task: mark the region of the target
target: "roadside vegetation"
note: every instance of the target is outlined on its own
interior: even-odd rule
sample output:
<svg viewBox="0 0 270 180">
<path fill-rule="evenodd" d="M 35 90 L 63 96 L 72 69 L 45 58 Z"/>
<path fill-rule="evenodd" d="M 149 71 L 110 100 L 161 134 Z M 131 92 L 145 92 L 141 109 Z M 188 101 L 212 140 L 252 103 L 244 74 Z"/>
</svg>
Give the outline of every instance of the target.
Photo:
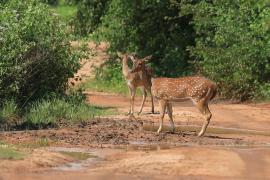
<svg viewBox="0 0 270 180">
<path fill-rule="evenodd" d="M 25 1 L 15 0 L 7 0 L 0 3 L 0 10 L 1 14 L 0 19 L 0 87 L 0 130 L 27 128 L 59 127 L 59 121 L 73 122 L 89 120 L 96 116 L 111 112 L 105 109 L 93 106 L 86 103 L 84 95 L 81 91 L 71 92 L 68 89 L 67 82 L 80 67 L 79 61 L 85 54 L 83 48 L 72 49 L 69 42 L 72 37 L 72 35 L 68 28 L 67 19 L 61 17 L 54 11 L 61 12 L 60 16 L 66 16 L 70 9 L 60 10 L 63 7 L 69 6 L 74 7 L 74 5 L 64 5 L 62 0 L 58 2 L 48 1 L 42 3 L 38 0 L 29 0 Z"/>
<path fill-rule="evenodd" d="M 241 101 L 250 100 L 270 100 L 270 2 L 266 0 L 257 1 L 253 0 L 244 1 L 234 0 L 193 1 L 189 0 L 158 1 L 146 0 L 127 1 L 123 0 L 103 0 L 99 1 L 85 0 L 1 0 L 0 5 L 0 124 L 1 129 L 10 129 L 20 126 L 32 128 L 57 127 L 60 121 L 72 122 L 88 120 L 96 116 L 112 112 L 105 109 L 95 107 L 85 103 L 85 98 L 81 92 L 70 92 L 67 85 L 68 81 L 80 67 L 79 60 L 85 56 L 84 48 L 71 48 L 70 41 L 75 38 L 81 40 L 86 39 L 98 42 L 105 41 L 110 44 L 109 54 L 110 58 L 102 67 L 97 69 L 95 79 L 85 83 L 80 87 L 127 94 L 128 91 L 121 72 L 121 64 L 117 59 L 116 52 L 135 52 L 139 58 L 152 54 L 153 57 L 149 64 L 154 70 L 156 76 L 173 77 L 192 75 L 203 75 L 217 82 L 219 89 L 219 95 L 223 97 L 237 99 Z"/>
<path fill-rule="evenodd" d="M 154 55 L 150 64 L 154 69 L 157 76 L 176 77 L 190 75 L 203 75 L 217 82 L 219 89 L 220 96 L 232 99 L 237 99 L 241 101 L 250 100 L 266 100 L 270 98 L 270 92 L 269 88 L 270 78 L 270 50 L 270 8 L 268 0 L 250 0 L 246 1 L 234 0 L 221 0 L 207 1 L 203 0 L 195 1 L 186 0 L 178 1 L 157 1 L 143 0 L 137 1 L 109 0 L 97 1 L 85 0 L 78 3 L 78 12 L 76 20 L 79 24 L 75 29 L 83 36 L 89 37 L 97 41 L 106 41 L 110 43 L 110 51 L 112 59 L 102 69 L 97 71 L 97 81 L 92 82 L 94 87 L 101 87 L 106 83 L 106 89 L 113 89 L 118 83 L 123 81 L 120 69 L 121 64 L 116 61 L 116 51 L 127 52 L 136 52 L 139 58 L 150 54 Z M 120 83 L 124 85 L 121 89 L 125 88 L 124 83 Z M 125 92 L 122 89 L 118 92 Z"/>
</svg>

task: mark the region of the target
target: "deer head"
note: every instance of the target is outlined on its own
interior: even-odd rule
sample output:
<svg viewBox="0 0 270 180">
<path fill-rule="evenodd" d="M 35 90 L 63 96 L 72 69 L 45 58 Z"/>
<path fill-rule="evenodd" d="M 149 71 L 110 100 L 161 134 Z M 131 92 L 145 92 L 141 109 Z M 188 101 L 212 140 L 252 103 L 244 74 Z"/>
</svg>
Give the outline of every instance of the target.
<svg viewBox="0 0 270 180">
<path fill-rule="evenodd" d="M 128 58 L 132 60 L 134 64 L 135 61 L 135 59 L 136 53 L 134 52 L 130 53 L 126 53 L 124 54 L 120 52 L 117 52 L 117 56 L 122 60 L 126 59 L 127 61 Z"/>
<path fill-rule="evenodd" d="M 152 57 L 152 55 L 148 55 L 150 56 L 147 56 L 141 59 L 138 59 L 132 56 L 133 57 L 129 57 L 132 59 L 133 63 L 133 67 L 131 71 L 131 73 L 137 72 L 145 68 L 145 63 L 147 63 Z"/>
</svg>

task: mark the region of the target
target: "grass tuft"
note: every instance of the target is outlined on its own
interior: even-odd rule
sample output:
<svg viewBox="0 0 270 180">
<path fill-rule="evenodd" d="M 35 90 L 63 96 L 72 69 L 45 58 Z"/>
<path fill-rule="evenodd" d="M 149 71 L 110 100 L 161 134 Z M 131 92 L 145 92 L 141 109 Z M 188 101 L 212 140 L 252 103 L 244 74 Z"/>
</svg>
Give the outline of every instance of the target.
<svg viewBox="0 0 270 180">
<path fill-rule="evenodd" d="M 0 159 L 18 160 L 20 160 L 24 158 L 26 154 L 18 151 L 11 147 L 7 145 L 1 144 L 0 145 Z"/>
<path fill-rule="evenodd" d="M 24 118 L 28 124 L 37 128 L 43 128 L 48 126 L 57 127 L 58 125 L 59 120 L 63 119 L 67 121 L 72 123 L 80 121 L 84 121 L 92 119 L 97 116 L 112 114 L 113 112 L 112 110 L 108 110 L 108 108 L 102 108 L 94 106 L 89 105 L 84 102 L 83 101 L 79 103 L 64 99 L 58 98 L 54 98 L 56 99 L 46 100 L 42 100 L 31 105 L 28 112 L 25 114 Z"/>
<path fill-rule="evenodd" d="M 0 110 L 0 123 L 7 122 L 10 120 L 17 118 L 18 114 L 18 108 L 16 102 L 13 100 L 9 100 L 5 102 L 4 102 Z"/>
<path fill-rule="evenodd" d="M 115 93 L 124 95 L 128 95 L 129 93 L 128 88 L 125 82 L 117 82 L 117 83 L 106 81 L 102 81 L 94 79 L 93 80 L 89 80 L 82 84 L 81 87 L 84 89 L 88 89 L 100 92 L 104 92 Z"/>
</svg>

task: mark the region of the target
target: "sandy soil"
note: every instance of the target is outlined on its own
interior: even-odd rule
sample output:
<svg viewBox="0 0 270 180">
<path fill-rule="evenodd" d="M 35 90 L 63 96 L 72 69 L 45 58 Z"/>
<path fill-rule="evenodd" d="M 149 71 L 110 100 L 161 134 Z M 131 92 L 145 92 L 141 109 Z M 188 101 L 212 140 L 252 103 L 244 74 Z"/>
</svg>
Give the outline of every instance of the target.
<svg viewBox="0 0 270 180">
<path fill-rule="evenodd" d="M 65 157 L 58 158 L 58 154 L 48 149 L 42 149 L 45 154 L 40 155 L 39 164 L 35 163 L 31 164 L 31 170 L 27 169 L 30 165 L 21 162 L 34 162 L 26 159 L 19 162 L 15 161 L 6 165 L 9 161 L 2 161 L 2 167 L 4 163 L 6 168 L 1 168 L 0 175 L 0 179 L 74 179 L 79 177 L 81 179 L 158 179 L 218 179 L 267 179 L 270 175 L 270 136 L 265 136 L 230 134 L 207 134 L 201 138 L 197 138 L 194 132 L 180 132 L 173 134 L 169 132 L 163 132 L 160 134 L 142 129 L 144 124 L 158 124 L 158 114 L 150 114 L 150 104 L 148 101 L 143 114 L 134 118 L 129 118 L 123 114 L 127 111 L 129 102 L 128 97 L 110 94 L 102 93 L 87 92 L 88 100 L 93 104 L 102 106 L 117 107 L 121 114 L 109 117 L 100 117 L 88 122 L 79 123 L 71 126 L 65 124 L 59 129 L 54 129 L 34 131 L 27 131 L 5 132 L 1 132 L 1 140 L 13 144 L 22 144 L 35 141 L 41 138 L 47 138 L 52 146 L 72 148 L 77 147 L 97 152 L 100 156 L 96 162 L 87 164 L 83 169 L 62 171 L 63 170 L 52 170 L 51 167 L 56 167 L 71 161 Z M 224 102 L 210 105 L 213 115 L 210 126 L 231 127 L 236 128 L 269 131 L 270 125 L 267 121 L 270 117 L 269 104 L 231 104 Z M 203 121 L 196 109 L 188 102 L 174 104 L 174 117 L 177 125 L 195 124 L 200 125 Z M 48 156 L 55 160 L 55 164 L 46 162 Z M 140 98 L 137 98 L 136 107 L 140 102 Z M 104 149 L 111 151 L 111 153 L 104 153 Z M 22 167 L 22 171 L 17 170 Z"/>
</svg>

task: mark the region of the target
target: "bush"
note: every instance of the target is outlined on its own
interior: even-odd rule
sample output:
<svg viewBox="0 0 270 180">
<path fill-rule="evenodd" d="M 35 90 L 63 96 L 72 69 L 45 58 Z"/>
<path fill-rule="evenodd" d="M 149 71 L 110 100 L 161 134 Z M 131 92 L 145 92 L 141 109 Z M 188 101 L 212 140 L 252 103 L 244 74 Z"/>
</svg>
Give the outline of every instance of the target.
<svg viewBox="0 0 270 180">
<path fill-rule="evenodd" d="M 96 71 L 95 78 L 94 80 L 90 80 L 82 84 L 83 88 L 89 88 L 98 91 L 110 92 L 124 94 L 128 94 L 128 89 L 124 78 L 122 74 L 122 68 L 120 63 L 116 63 L 112 60 L 110 60 L 105 63 L 102 68 L 98 68 Z"/>
<path fill-rule="evenodd" d="M 55 6 L 59 4 L 59 0 L 40 0 L 42 3 L 46 3 L 50 5 L 54 5 Z"/>
<path fill-rule="evenodd" d="M 189 48 L 192 55 L 197 61 L 195 62 L 199 71 L 205 75 L 218 83 L 219 90 L 223 96 L 230 98 L 236 98 L 241 100 L 245 100 L 253 97 L 255 92 L 257 92 L 259 87 L 265 83 L 269 83 L 270 71 L 270 8 L 268 2 L 264 0 L 259 1 L 255 0 L 241 1 L 243 0 L 217 0 L 209 1 L 201 0 L 196 2 L 187 0 L 182 2 L 179 6 L 185 14 L 193 14 L 193 23 L 197 37 L 195 46 Z"/>
<path fill-rule="evenodd" d="M 190 16 L 179 17 L 179 11 L 177 7 L 173 6 L 174 4 L 169 1 L 155 1 L 149 0 L 137 1 L 115 0 L 104 0 L 102 1 L 83 1 L 79 2 L 77 19 L 80 23 L 76 27 L 84 34 L 93 33 L 91 37 L 98 41 L 108 41 L 110 44 L 110 50 L 113 54 L 117 51 L 128 52 L 135 52 L 142 57 L 153 53 L 153 58 L 152 63 L 155 70 L 158 75 L 169 76 L 177 76 L 193 73 L 188 62 L 189 55 L 185 48 L 189 45 L 193 45 L 194 34 L 192 28 L 189 24 Z"/>
<path fill-rule="evenodd" d="M 254 96 L 256 99 L 263 100 L 270 100 L 270 83 L 267 83 L 260 85 L 257 91 Z"/>
<path fill-rule="evenodd" d="M 77 1 L 78 7 L 77 16 L 75 22 L 75 27 L 76 25 L 75 31 L 80 34 L 82 35 L 86 35 L 93 32 L 98 26 L 101 22 L 101 18 L 105 13 L 107 9 L 107 4 L 112 0 L 85 0 L 83 1 Z"/>
<path fill-rule="evenodd" d="M 11 96 L 18 102 L 23 105 L 30 101 L 39 99 L 53 92 L 56 93 L 62 93 L 65 91 L 67 84 L 67 79 L 73 76 L 73 73 L 76 72 L 79 67 L 78 61 L 80 56 L 77 52 L 71 50 L 67 35 L 65 31 L 65 27 L 54 14 L 46 5 L 40 3 L 36 0 L 21 1 L 19 0 L 10 0 L 9 2 L 1 6 L 0 27 L 0 100 L 3 101 Z"/>
</svg>

